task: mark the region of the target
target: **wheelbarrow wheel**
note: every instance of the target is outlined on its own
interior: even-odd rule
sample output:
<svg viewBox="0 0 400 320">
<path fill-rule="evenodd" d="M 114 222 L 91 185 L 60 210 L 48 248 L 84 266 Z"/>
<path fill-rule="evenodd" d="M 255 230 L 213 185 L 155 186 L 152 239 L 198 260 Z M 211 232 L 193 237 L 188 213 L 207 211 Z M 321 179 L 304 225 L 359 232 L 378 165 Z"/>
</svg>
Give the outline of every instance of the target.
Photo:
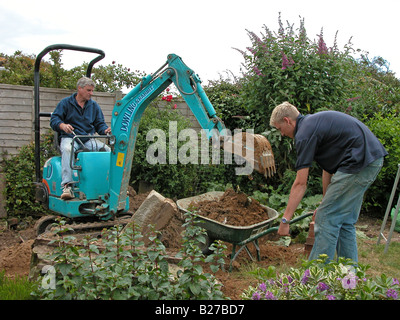
<svg viewBox="0 0 400 320">
<path fill-rule="evenodd" d="M 199 247 L 203 254 L 205 255 L 209 255 L 213 253 L 213 250 L 210 249 L 210 247 L 215 240 L 216 239 L 211 238 L 207 233 L 205 236 L 204 234 L 205 242 L 206 243 L 199 243 Z"/>
</svg>

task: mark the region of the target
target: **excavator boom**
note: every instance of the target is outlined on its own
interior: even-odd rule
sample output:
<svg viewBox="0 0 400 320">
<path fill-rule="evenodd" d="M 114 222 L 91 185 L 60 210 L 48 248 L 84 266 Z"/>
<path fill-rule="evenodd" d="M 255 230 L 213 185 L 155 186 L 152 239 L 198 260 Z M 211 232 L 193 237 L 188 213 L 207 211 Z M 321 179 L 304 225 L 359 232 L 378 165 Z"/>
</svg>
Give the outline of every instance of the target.
<svg viewBox="0 0 400 320">
<path fill-rule="evenodd" d="M 255 169 L 266 176 L 271 176 L 275 171 L 274 159 L 270 145 L 267 139 L 260 135 L 251 136 L 252 145 L 247 144 L 250 139 L 246 139 L 246 133 L 236 137 L 227 136 L 224 124 L 217 116 L 214 108 L 205 93 L 198 76 L 184 63 L 180 57 L 174 54 L 170 54 L 166 63 L 152 75 L 148 76 L 121 100 L 117 102 L 113 110 L 112 131 L 116 138 L 111 157 L 110 180 L 110 210 L 114 213 L 123 209 L 126 204 L 126 193 L 130 177 L 132 162 L 139 123 L 144 111 L 151 101 L 167 88 L 173 82 L 201 126 L 208 134 L 210 139 L 212 135 L 218 134 L 220 139 L 224 140 L 225 147 L 230 145 L 229 151 L 235 153 L 235 149 L 237 154 L 244 157 L 247 161 L 251 161 Z M 240 144 L 242 149 L 234 148 L 234 144 Z"/>
</svg>

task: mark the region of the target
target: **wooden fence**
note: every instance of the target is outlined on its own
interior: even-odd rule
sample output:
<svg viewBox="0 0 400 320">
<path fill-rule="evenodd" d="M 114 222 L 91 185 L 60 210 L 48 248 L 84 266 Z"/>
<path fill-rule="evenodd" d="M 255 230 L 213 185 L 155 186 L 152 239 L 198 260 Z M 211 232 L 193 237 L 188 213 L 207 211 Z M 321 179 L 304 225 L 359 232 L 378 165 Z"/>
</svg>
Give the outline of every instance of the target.
<svg viewBox="0 0 400 320">
<path fill-rule="evenodd" d="M 0 154 L 15 155 L 20 147 L 34 141 L 34 88 L 30 86 L 24 86 L 0 84 Z M 40 112 L 52 112 L 60 100 L 76 91 L 71 90 L 47 88 L 40 88 Z M 92 99 L 98 102 L 102 109 L 105 117 L 106 123 L 110 126 L 112 111 L 116 101 L 122 98 L 122 92 L 109 93 L 95 92 Z M 192 112 L 183 100 L 178 100 L 176 103 L 180 113 L 191 120 L 194 129 L 200 129 L 200 128 Z M 49 123 L 49 118 L 41 117 L 41 133 L 45 132 L 46 128 L 50 128 Z"/>
</svg>

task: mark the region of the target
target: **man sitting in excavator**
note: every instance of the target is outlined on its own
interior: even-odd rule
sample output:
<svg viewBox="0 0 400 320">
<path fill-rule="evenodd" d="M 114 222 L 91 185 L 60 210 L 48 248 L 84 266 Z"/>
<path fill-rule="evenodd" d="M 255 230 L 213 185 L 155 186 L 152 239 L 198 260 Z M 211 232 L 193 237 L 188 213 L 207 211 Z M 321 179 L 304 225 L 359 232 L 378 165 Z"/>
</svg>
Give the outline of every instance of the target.
<svg viewBox="0 0 400 320">
<path fill-rule="evenodd" d="M 53 130 L 59 133 L 61 138 L 60 147 L 62 159 L 62 180 L 61 187 L 63 187 L 63 192 L 60 199 L 67 200 L 74 198 L 74 194 L 71 188 L 73 182 L 72 173 L 72 169 L 70 165 L 70 160 L 72 148 L 72 140 L 74 135 L 94 135 L 96 132 L 101 135 L 111 134 L 111 129 L 105 122 L 103 113 L 98 103 L 91 99 L 95 86 L 94 80 L 86 77 L 81 77 L 77 83 L 77 92 L 61 100 L 58 104 L 51 116 L 50 125 Z M 93 151 L 110 151 L 110 148 L 102 142 L 91 138 L 82 138 L 74 143 L 74 150 L 85 149 Z"/>
</svg>

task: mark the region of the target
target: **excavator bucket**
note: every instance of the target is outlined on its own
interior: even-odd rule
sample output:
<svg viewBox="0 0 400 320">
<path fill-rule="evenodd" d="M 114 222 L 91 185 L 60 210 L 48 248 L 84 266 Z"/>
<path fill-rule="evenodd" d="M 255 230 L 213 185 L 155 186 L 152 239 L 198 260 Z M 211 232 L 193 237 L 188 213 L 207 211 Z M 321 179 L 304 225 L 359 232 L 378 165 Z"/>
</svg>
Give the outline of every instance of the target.
<svg viewBox="0 0 400 320">
<path fill-rule="evenodd" d="M 223 146 L 226 151 L 236 154 L 249 162 L 254 169 L 265 176 L 266 178 L 271 177 L 276 173 L 275 161 L 271 146 L 267 138 L 259 134 L 254 134 L 245 132 L 241 132 L 233 135 L 229 140 L 225 140 Z"/>
</svg>

